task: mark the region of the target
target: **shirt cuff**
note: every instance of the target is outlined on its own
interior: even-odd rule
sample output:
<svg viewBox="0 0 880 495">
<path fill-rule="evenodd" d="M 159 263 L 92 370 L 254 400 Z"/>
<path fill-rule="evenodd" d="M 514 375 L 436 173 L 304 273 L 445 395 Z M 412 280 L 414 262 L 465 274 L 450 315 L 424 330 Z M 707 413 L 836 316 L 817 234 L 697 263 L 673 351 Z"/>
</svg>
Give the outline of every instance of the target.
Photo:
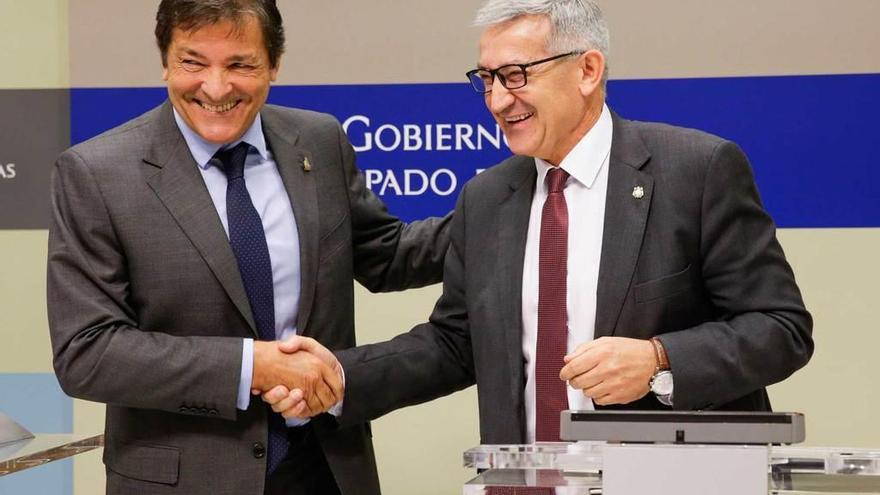
<svg viewBox="0 0 880 495">
<path fill-rule="evenodd" d="M 253 339 L 243 339 L 242 356 L 242 362 L 237 402 L 237 408 L 240 410 L 247 410 L 251 399 L 251 393 L 253 374 L 253 361 L 254 357 L 253 344 Z"/>
<path fill-rule="evenodd" d="M 342 413 L 343 405 L 345 397 L 327 411 L 327 412 L 335 417 L 339 417 Z M 343 368 L 340 363 L 339 369 L 343 386 L 343 390 L 345 386 L 345 373 Z"/>
</svg>

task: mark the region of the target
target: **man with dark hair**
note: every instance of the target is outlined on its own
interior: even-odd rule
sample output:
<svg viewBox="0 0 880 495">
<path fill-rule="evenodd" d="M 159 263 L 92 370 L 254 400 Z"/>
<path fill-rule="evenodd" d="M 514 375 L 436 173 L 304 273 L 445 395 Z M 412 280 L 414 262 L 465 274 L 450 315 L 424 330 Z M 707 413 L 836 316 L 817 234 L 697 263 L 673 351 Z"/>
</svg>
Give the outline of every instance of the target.
<svg viewBox="0 0 880 495">
<path fill-rule="evenodd" d="M 167 67 L 167 57 L 169 48 L 172 42 L 174 30 L 192 31 L 224 21 L 231 21 L 241 30 L 248 19 L 256 20 L 261 32 L 269 63 L 272 68 L 277 68 L 285 48 L 285 35 L 281 16 L 275 1 L 265 1 L 243 0 L 238 1 L 218 0 L 205 0 L 201 1 L 163 1 L 157 12 L 156 19 L 155 36 L 163 67 Z"/>
<path fill-rule="evenodd" d="M 407 225 L 390 215 L 381 201 L 367 189 L 341 125 L 328 115 L 264 105 L 284 48 L 284 32 L 275 0 L 163 0 L 158 8 L 156 33 L 169 100 L 146 114 L 62 153 L 53 172 L 48 265 L 48 307 L 56 373 L 63 388 L 71 396 L 106 403 L 105 460 L 109 494 L 379 493 L 368 423 L 340 428 L 329 413 L 307 420 L 285 420 L 250 395 L 281 384 L 297 390 L 315 413 L 331 410 L 342 398 L 342 377 L 337 361 L 328 350 L 354 346 L 353 278 L 374 291 L 397 290 L 439 282 L 448 241 L 447 219 L 432 219 Z M 281 341 L 296 341 L 306 352 L 284 353 L 278 348 Z"/>
</svg>

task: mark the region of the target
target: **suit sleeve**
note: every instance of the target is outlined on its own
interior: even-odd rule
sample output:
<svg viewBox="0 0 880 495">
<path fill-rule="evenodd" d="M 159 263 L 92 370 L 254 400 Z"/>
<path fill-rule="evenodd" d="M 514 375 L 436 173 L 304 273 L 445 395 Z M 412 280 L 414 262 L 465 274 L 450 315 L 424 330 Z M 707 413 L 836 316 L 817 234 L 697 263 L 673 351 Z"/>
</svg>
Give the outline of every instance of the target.
<svg viewBox="0 0 880 495">
<path fill-rule="evenodd" d="M 700 245 L 704 285 L 720 317 L 692 328 L 665 334 L 660 337 L 667 351 L 674 376 L 674 405 L 676 409 L 710 409 L 782 380 L 807 363 L 813 351 L 812 318 L 805 308 L 792 271 L 778 242 L 774 223 L 762 206 L 747 158 L 735 144 L 722 141 L 711 155 L 703 189 Z"/>
<path fill-rule="evenodd" d="M 173 336 L 159 331 L 139 331 L 137 317 L 129 302 L 129 285 L 125 255 L 116 237 L 112 220 L 103 201 L 101 190 L 86 161 L 74 151 L 68 150 L 58 160 L 52 174 L 47 276 L 48 313 L 55 371 L 63 390 L 73 397 L 120 406 L 235 419 L 237 390 L 242 354 L 242 338 Z"/>
<path fill-rule="evenodd" d="M 418 287 L 440 282 L 443 276 L 443 262 L 449 243 L 449 224 L 452 216 L 452 212 L 441 218 L 433 217 L 407 224 L 390 214 L 385 205 L 366 185 L 364 177 L 357 167 L 355 154 L 341 127 L 337 126 L 339 137 L 341 159 L 348 188 L 351 213 L 355 279 L 372 292 L 386 292 Z"/>
<path fill-rule="evenodd" d="M 346 398 L 339 424 L 348 425 L 373 419 L 399 408 L 429 401 L 465 388 L 475 383 L 474 366 L 467 312 L 465 282 L 465 188 L 459 197 L 450 229 L 451 241 L 444 265 L 443 293 L 437 302 L 428 322 L 415 327 L 410 331 L 385 342 L 340 351 L 336 354 L 346 372 Z"/>
</svg>

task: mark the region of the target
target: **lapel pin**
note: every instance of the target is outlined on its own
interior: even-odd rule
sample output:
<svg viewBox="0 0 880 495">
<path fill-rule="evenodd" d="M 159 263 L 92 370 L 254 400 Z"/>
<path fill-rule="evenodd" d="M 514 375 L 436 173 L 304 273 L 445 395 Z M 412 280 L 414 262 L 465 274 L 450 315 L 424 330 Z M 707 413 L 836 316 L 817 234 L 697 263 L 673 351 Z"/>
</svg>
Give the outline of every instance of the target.
<svg viewBox="0 0 880 495">
<path fill-rule="evenodd" d="M 311 167 L 312 168 L 309 160 L 308 157 L 305 157 L 302 164 L 303 168 L 304 171 L 307 172 L 311 171 Z"/>
<path fill-rule="evenodd" d="M 644 197 L 645 191 L 644 193 L 644 188 L 641 186 L 635 186 L 632 191 L 632 196 L 636 199 L 641 199 Z"/>
</svg>

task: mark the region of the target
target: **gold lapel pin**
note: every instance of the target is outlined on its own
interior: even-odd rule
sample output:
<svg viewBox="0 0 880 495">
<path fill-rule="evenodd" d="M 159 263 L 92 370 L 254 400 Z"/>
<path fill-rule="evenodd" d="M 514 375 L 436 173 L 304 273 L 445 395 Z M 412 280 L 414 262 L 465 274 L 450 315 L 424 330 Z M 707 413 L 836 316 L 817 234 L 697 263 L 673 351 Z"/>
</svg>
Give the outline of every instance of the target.
<svg viewBox="0 0 880 495">
<path fill-rule="evenodd" d="M 308 158 L 309 157 L 305 157 L 302 164 L 303 168 L 304 171 L 307 172 L 311 171 L 311 164 Z"/>
<path fill-rule="evenodd" d="M 644 197 L 645 191 L 644 193 L 644 188 L 641 186 L 635 186 L 632 192 L 632 196 L 636 199 L 641 199 Z"/>
</svg>

